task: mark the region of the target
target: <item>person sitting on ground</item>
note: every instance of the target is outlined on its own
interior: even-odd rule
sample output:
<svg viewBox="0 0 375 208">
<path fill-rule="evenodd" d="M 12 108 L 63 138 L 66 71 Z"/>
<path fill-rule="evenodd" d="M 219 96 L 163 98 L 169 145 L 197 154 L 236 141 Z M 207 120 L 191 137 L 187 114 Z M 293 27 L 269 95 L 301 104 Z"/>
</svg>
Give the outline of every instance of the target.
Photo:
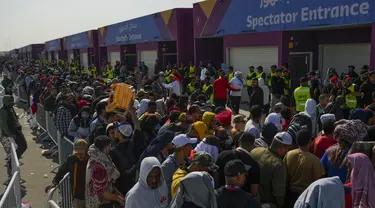
<svg viewBox="0 0 375 208">
<path fill-rule="evenodd" d="M 172 198 L 176 195 L 177 191 L 180 186 L 180 181 L 188 174 L 192 172 L 199 171 L 213 172 L 217 171 L 219 167 L 215 164 L 210 154 L 209 154 L 205 152 L 197 152 L 194 156 L 192 161 L 189 166 L 183 165 L 175 172 L 173 176 L 173 180 L 171 188 L 172 188 L 171 192 Z"/>
<path fill-rule="evenodd" d="M 225 177 L 225 186 L 221 186 L 220 188 L 216 190 L 216 195 L 217 203 L 219 208 L 250 208 L 248 207 L 255 208 L 260 208 L 260 204 L 254 196 L 244 191 L 239 187 L 243 187 L 245 185 L 246 175 L 251 167 L 245 164 L 240 160 L 236 159 L 230 161 L 226 164 L 224 169 Z"/>
<path fill-rule="evenodd" d="M 161 165 L 159 161 L 154 157 L 147 157 L 142 160 L 140 168 L 139 180 L 130 190 L 126 195 L 125 200 L 125 208 L 130 208 L 163 207 L 167 207 L 169 202 L 167 196 L 168 192 L 166 183 L 163 176 L 163 172 L 161 169 Z"/>
</svg>

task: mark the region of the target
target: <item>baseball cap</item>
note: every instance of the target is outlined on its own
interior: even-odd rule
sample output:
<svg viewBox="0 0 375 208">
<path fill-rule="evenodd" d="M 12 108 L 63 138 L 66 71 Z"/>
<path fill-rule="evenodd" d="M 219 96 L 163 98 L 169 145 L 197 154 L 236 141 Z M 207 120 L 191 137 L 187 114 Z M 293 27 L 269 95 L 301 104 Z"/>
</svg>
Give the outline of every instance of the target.
<svg viewBox="0 0 375 208">
<path fill-rule="evenodd" d="M 88 147 L 88 145 L 86 141 L 82 139 L 78 139 L 74 142 L 73 147 L 74 152 L 79 153 L 85 153 L 87 151 Z"/>
<path fill-rule="evenodd" d="M 213 161 L 212 157 L 209 153 L 205 152 L 197 152 L 196 154 L 195 152 L 194 159 L 193 157 L 192 163 L 198 164 L 204 167 L 207 167 L 210 171 L 214 171 L 214 172 L 218 170 L 219 168 Z"/>
<path fill-rule="evenodd" d="M 196 138 L 191 138 L 189 137 L 185 134 L 180 134 L 176 136 L 175 136 L 173 140 L 172 139 L 172 144 L 174 144 L 175 148 L 180 148 L 186 145 L 187 144 L 193 144 L 197 143 L 198 139 Z"/>
<path fill-rule="evenodd" d="M 252 166 L 246 165 L 240 160 L 238 159 L 234 159 L 236 160 L 232 160 L 228 162 L 227 162 L 224 168 L 224 170 L 225 176 L 230 177 L 240 176 L 241 175 L 247 172 L 251 167 Z"/>
<path fill-rule="evenodd" d="M 259 69 L 263 70 L 263 67 L 261 66 L 259 66 L 255 69 Z"/>
<path fill-rule="evenodd" d="M 285 132 L 280 132 L 276 134 L 274 138 L 274 140 L 276 140 L 280 143 L 286 145 L 292 145 L 293 141 L 292 137 L 289 133 Z"/>
<path fill-rule="evenodd" d="M 129 123 L 125 122 L 126 123 L 121 123 L 117 125 L 117 128 L 120 133 L 125 137 L 129 137 L 131 136 L 133 131 L 132 127 Z"/>
</svg>

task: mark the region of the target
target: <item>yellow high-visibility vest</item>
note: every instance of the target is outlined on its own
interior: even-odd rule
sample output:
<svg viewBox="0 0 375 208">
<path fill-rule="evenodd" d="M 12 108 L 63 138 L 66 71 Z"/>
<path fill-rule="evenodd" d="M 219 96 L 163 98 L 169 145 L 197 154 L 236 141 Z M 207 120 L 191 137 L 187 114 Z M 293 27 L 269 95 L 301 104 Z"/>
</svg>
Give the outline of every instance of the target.
<svg viewBox="0 0 375 208">
<path fill-rule="evenodd" d="M 271 81 L 272 77 L 276 76 L 277 73 L 275 72 L 271 72 L 270 75 L 271 79 L 270 77 L 270 80 L 268 80 L 268 86 L 271 86 L 272 85 Z"/>
<path fill-rule="evenodd" d="M 212 84 L 208 85 L 204 84 L 202 88 L 203 91 L 206 92 L 208 92 L 206 91 L 210 88 L 208 87 L 212 87 L 212 90 L 213 88 Z M 214 92 L 212 91 L 211 95 L 209 95 L 210 97 L 210 103 L 213 104 L 214 98 Z"/>
<path fill-rule="evenodd" d="M 345 96 L 346 101 L 346 105 L 350 108 L 356 108 L 357 106 L 357 100 L 356 96 L 354 96 L 350 93 Z M 348 88 L 345 89 L 347 89 L 351 92 L 355 92 L 355 86 L 357 85 L 353 84 Z"/>
<path fill-rule="evenodd" d="M 251 78 L 255 73 L 256 72 L 248 72 L 247 77 L 247 78 Z M 246 86 L 251 86 L 252 84 L 252 80 L 250 79 L 248 79 L 246 83 L 248 85 Z"/>
<path fill-rule="evenodd" d="M 235 73 L 229 73 L 229 76 L 228 74 L 229 82 L 232 78 L 233 80 L 234 74 Z"/>
<path fill-rule="evenodd" d="M 289 90 L 291 87 L 291 82 L 290 78 L 284 78 L 285 86 L 288 86 L 284 89 L 284 93 L 287 97 L 289 94 Z"/>
<path fill-rule="evenodd" d="M 305 111 L 305 104 L 308 99 L 311 98 L 310 92 L 310 88 L 309 87 L 305 87 L 299 86 L 301 87 L 296 88 L 294 92 L 294 97 L 296 104 L 296 111 L 301 112 Z"/>
<path fill-rule="evenodd" d="M 191 78 L 195 77 L 195 66 L 190 66 L 189 71 L 189 77 Z"/>
<path fill-rule="evenodd" d="M 195 90 L 195 86 L 193 86 L 190 82 L 188 85 L 189 92 L 190 94 L 194 92 Z"/>
</svg>

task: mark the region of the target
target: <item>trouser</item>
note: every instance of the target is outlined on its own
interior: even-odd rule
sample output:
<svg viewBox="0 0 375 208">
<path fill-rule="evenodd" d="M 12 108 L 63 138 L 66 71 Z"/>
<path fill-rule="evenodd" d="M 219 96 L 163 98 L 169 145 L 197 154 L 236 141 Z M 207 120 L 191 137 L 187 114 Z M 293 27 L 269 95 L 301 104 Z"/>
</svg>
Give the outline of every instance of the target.
<svg viewBox="0 0 375 208">
<path fill-rule="evenodd" d="M 234 114 L 238 114 L 239 112 L 240 104 L 241 100 L 241 96 L 232 96 L 231 99 L 231 104 Z"/>
<path fill-rule="evenodd" d="M 284 202 L 284 206 L 282 206 L 286 208 L 289 207 L 293 207 L 295 203 L 300 195 L 300 194 L 293 192 L 289 190 L 287 190 L 286 193 Z"/>
<path fill-rule="evenodd" d="M 75 199 L 73 199 L 73 208 L 85 208 L 86 207 L 85 200 Z"/>
<path fill-rule="evenodd" d="M 253 88 L 251 86 L 247 86 L 247 91 L 249 98 L 249 103 L 252 103 L 250 101 L 252 93 Z M 251 106 L 250 105 L 250 107 L 251 107 Z"/>
<path fill-rule="evenodd" d="M 20 159 L 24 152 L 26 151 L 27 147 L 27 143 L 25 138 L 22 132 L 22 129 L 17 129 L 15 133 L 15 138 L 13 138 L 17 146 L 16 152 L 18 160 L 19 159 Z M 8 162 L 8 176 L 11 177 L 12 172 L 12 168 L 11 159 L 9 159 Z"/>
<path fill-rule="evenodd" d="M 226 104 L 227 100 L 228 99 L 222 98 L 216 98 L 215 100 L 214 98 L 215 107 L 224 107 L 224 109 Z"/>
</svg>

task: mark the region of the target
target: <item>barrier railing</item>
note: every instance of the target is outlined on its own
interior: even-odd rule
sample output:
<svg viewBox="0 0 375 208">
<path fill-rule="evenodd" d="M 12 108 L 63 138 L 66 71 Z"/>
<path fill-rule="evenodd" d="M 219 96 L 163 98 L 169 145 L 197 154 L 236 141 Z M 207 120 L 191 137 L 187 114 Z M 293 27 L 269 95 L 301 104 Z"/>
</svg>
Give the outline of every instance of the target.
<svg viewBox="0 0 375 208">
<path fill-rule="evenodd" d="M 63 136 L 59 134 L 58 135 L 58 145 L 59 163 L 60 165 L 64 163 L 67 157 L 73 153 L 73 142 L 69 139 L 68 138 Z"/>
<path fill-rule="evenodd" d="M 20 100 L 27 103 L 29 98 L 28 97 L 26 89 L 21 85 L 19 85 L 17 86 L 18 92 L 18 96 Z"/>
<path fill-rule="evenodd" d="M 59 183 L 56 187 L 52 188 L 48 193 L 48 196 L 47 207 L 54 208 L 72 208 L 72 197 L 70 183 L 70 177 L 68 172 Z"/>
<path fill-rule="evenodd" d="M 10 149 L 11 171 L 12 176 L 8 185 L 7 186 L 5 191 L 1 198 L 0 203 L 0 207 L 3 208 L 21 208 L 22 204 L 21 187 L 21 182 L 20 184 L 21 179 L 20 174 L 20 166 L 16 152 L 16 147 L 13 141 L 6 140 L 8 139 L 6 138 L 2 138 L 2 143 L 4 147 L 4 150 L 8 153 L 7 151 L 10 144 Z"/>
</svg>

